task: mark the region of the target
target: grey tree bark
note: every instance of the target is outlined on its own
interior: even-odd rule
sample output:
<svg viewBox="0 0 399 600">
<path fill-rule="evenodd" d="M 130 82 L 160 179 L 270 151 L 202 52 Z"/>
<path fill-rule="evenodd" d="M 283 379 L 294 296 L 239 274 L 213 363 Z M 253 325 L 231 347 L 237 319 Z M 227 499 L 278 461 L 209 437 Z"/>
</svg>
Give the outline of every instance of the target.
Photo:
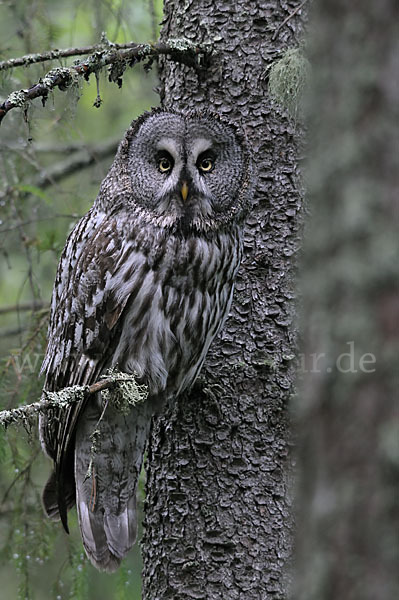
<svg viewBox="0 0 399 600">
<path fill-rule="evenodd" d="M 318 365 L 311 359 L 306 365 L 315 372 L 306 374 L 305 385 L 298 407 L 299 416 L 301 481 L 298 500 L 297 573 L 296 598 L 306 600 L 391 600 L 399 597 L 399 508 L 397 500 L 399 479 L 398 382 L 397 362 L 399 331 L 398 273 L 399 123 L 399 6 L 395 0 L 348 2 L 341 0 L 319 0 L 312 22 L 315 85 L 312 93 L 313 137 L 310 177 L 312 219 L 307 236 L 303 290 L 306 332 L 306 355 L 319 354 Z"/>
<path fill-rule="evenodd" d="M 210 352 L 202 373 L 205 384 L 177 402 L 166 414 L 155 422 L 148 457 L 145 532 L 143 543 L 144 567 L 143 596 L 146 600 L 186 599 L 260 600 L 285 598 L 288 579 L 285 569 L 291 553 L 292 522 L 290 501 L 291 459 L 290 454 L 291 438 L 288 408 L 295 375 L 294 268 L 301 226 L 302 198 L 298 172 L 298 132 L 278 108 L 272 106 L 267 91 L 267 67 L 288 48 L 296 46 L 302 34 L 303 14 L 300 2 L 205 0 L 189 1 L 167 0 L 161 40 L 184 37 L 196 43 L 209 43 L 213 51 L 210 65 L 202 77 L 186 66 L 161 61 L 161 98 L 164 108 L 211 109 L 241 124 L 252 146 L 259 171 L 258 182 L 245 232 L 245 259 L 239 274 L 232 311 L 224 330 Z"/>
</svg>

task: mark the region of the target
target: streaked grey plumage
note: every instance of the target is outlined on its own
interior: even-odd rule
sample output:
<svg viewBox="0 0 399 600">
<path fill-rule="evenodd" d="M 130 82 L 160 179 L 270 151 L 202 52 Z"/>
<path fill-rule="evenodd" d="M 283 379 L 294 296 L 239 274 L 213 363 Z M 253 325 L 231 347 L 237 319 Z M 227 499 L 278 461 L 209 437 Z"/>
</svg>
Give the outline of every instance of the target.
<svg viewBox="0 0 399 600">
<path fill-rule="evenodd" d="M 250 189 L 251 177 L 248 152 L 234 127 L 213 116 L 172 113 L 156 109 L 136 120 L 127 132 L 92 209 L 80 220 L 69 237 L 61 258 L 53 291 L 48 346 L 42 369 L 46 373 L 45 390 L 57 390 L 67 386 L 91 384 L 109 367 L 136 374 L 138 381 L 148 385 L 149 399 L 124 415 L 109 403 L 101 421 L 101 439 L 93 457 L 91 436 L 104 409 L 101 396 L 76 403 L 65 411 L 56 410 L 40 419 L 40 433 L 43 449 L 54 461 L 55 469 L 44 490 L 43 499 L 46 512 L 51 518 L 60 518 L 67 530 L 67 510 L 76 502 L 84 547 L 91 561 L 98 568 L 113 572 L 134 542 L 136 535 L 136 488 L 152 414 L 162 404 L 190 387 L 199 373 L 210 344 L 226 318 L 231 302 L 234 279 L 241 260 L 241 226 Z"/>
</svg>

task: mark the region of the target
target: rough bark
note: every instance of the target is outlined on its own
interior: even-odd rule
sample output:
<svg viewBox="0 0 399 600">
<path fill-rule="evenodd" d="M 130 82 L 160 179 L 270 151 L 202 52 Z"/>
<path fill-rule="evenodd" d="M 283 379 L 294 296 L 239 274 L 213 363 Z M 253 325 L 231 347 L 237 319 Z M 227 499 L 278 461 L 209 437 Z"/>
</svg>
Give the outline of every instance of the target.
<svg viewBox="0 0 399 600">
<path fill-rule="evenodd" d="M 399 513 L 397 500 L 399 468 L 398 395 L 397 364 L 399 330 L 398 275 L 397 264 L 398 242 L 397 226 L 399 187 L 399 60 L 399 7 L 395 0 L 346 2 L 342 0 L 319 0 L 313 19 L 313 57 L 315 84 L 312 96 L 313 128 L 315 132 L 310 172 L 312 221 L 308 230 L 303 288 L 306 332 L 306 354 L 323 354 L 314 373 L 306 373 L 304 390 L 298 406 L 302 436 L 300 444 L 300 465 L 302 473 L 298 502 L 300 529 L 297 540 L 298 574 L 295 598 L 306 600 L 390 600 L 399 597 L 398 564 Z M 353 365 L 348 355 L 336 364 L 341 353 L 350 353 L 354 349 Z"/>
<path fill-rule="evenodd" d="M 259 179 L 245 233 L 245 259 L 239 274 L 232 311 L 223 332 L 209 353 L 203 372 L 204 387 L 177 401 L 167 414 L 155 422 L 149 451 L 145 533 L 143 544 L 144 564 L 143 598 L 149 600 L 198 598 L 221 599 L 280 599 L 285 597 L 288 577 L 284 570 L 291 551 L 290 466 L 291 439 L 288 406 L 295 374 L 294 291 L 294 266 L 301 220 L 302 203 L 298 172 L 298 131 L 268 99 L 266 69 L 288 47 L 296 46 L 301 35 L 302 9 L 287 19 L 300 2 L 205 0 L 181 3 L 177 0 L 169 0 L 166 4 L 161 40 L 184 37 L 195 43 L 209 43 L 214 50 L 210 66 L 201 78 L 189 67 L 160 61 L 161 102 L 166 108 L 195 109 L 210 108 L 241 124 L 253 148 Z"/>
</svg>

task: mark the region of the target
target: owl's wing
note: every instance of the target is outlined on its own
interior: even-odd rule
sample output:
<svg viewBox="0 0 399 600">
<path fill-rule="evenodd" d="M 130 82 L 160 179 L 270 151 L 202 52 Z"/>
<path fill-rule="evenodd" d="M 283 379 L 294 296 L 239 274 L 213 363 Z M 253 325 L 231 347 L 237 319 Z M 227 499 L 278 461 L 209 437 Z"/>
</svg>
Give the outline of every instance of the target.
<svg viewBox="0 0 399 600">
<path fill-rule="evenodd" d="M 129 285 L 115 285 L 115 279 L 129 249 L 129 243 L 124 241 L 127 237 L 122 235 L 121 226 L 115 218 L 96 213 L 92 210 L 77 224 L 68 239 L 58 267 L 52 301 L 47 350 L 41 370 L 46 373 L 45 390 L 55 391 L 71 385 L 91 385 L 112 360 L 112 344 L 116 337 L 121 315 L 130 296 Z M 70 443 L 73 439 L 79 417 L 86 405 L 84 398 L 65 409 L 55 409 L 41 418 L 40 427 L 41 442 L 46 452 L 55 461 L 55 473 L 48 483 L 43 497 L 49 516 L 59 516 L 67 530 L 66 509 L 74 503 L 74 489 L 69 474 L 73 468 Z"/>
</svg>

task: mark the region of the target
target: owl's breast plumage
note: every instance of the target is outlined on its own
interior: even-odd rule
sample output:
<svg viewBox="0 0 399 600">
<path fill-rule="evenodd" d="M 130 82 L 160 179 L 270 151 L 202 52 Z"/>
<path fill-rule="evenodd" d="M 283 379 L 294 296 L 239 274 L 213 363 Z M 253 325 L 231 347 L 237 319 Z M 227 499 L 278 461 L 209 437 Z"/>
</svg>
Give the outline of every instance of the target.
<svg viewBox="0 0 399 600">
<path fill-rule="evenodd" d="M 125 254 L 124 266 L 118 274 L 115 285 L 119 286 L 122 279 L 132 290 L 123 314 L 119 340 L 113 355 L 112 364 L 123 371 L 136 373 L 148 386 L 151 395 L 176 395 L 191 385 L 198 374 L 212 340 L 223 323 L 230 307 L 235 274 L 239 264 L 240 250 L 237 230 L 215 234 L 208 239 L 195 236 L 183 238 L 168 234 L 152 243 L 147 236 L 144 248 L 133 244 L 130 253 Z"/>
</svg>

